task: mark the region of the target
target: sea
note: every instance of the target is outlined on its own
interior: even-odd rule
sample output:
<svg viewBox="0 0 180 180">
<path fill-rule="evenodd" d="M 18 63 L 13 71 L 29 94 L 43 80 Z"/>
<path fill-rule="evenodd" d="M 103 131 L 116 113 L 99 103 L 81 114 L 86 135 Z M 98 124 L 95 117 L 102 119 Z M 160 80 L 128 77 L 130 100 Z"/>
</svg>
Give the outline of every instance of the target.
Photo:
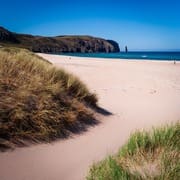
<svg viewBox="0 0 180 180">
<path fill-rule="evenodd" d="M 180 51 L 176 52 L 149 52 L 141 51 L 143 52 L 137 51 L 139 52 L 135 51 L 137 52 L 130 52 L 124 53 L 126 52 L 112 53 L 62 53 L 59 55 L 65 55 L 72 56 L 83 57 L 100 58 L 106 58 L 123 59 L 130 59 L 147 60 L 165 60 L 172 61 L 177 60 L 175 61 L 180 61 Z"/>
</svg>

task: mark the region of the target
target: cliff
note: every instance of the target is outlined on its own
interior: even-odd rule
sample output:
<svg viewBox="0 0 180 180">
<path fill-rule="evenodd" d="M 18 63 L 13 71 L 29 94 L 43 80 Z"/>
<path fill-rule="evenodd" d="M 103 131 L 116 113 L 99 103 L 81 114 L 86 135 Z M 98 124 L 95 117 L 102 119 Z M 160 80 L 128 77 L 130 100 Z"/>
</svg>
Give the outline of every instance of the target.
<svg viewBox="0 0 180 180">
<path fill-rule="evenodd" d="M 22 47 L 30 50 L 34 52 L 52 53 L 69 52 L 80 52 L 84 53 L 99 52 L 118 52 L 120 51 L 118 43 L 112 40 L 107 40 L 90 36 L 60 36 L 50 37 L 36 36 L 25 34 L 19 34 L 11 32 L 8 30 L 2 27 L 0 27 L 0 45 L 5 46 L 11 46 Z"/>
</svg>

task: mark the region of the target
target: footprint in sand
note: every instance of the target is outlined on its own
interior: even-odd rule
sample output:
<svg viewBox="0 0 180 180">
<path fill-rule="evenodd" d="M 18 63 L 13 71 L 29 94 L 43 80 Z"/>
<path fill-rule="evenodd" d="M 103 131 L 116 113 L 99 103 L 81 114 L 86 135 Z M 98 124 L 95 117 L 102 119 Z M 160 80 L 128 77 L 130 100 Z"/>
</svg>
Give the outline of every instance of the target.
<svg viewBox="0 0 180 180">
<path fill-rule="evenodd" d="M 150 94 L 155 94 L 157 91 L 156 90 L 152 90 L 151 89 Z"/>
</svg>

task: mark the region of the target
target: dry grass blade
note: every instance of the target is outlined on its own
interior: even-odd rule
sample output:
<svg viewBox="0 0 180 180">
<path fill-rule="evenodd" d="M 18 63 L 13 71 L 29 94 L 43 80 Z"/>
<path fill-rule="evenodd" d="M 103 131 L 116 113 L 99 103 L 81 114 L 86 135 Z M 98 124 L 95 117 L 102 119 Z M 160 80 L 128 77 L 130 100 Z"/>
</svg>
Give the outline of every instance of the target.
<svg viewBox="0 0 180 180">
<path fill-rule="evenodd" d="M 78 132 L 86 129 L 87 124 L 96 122 L 91 109 L 90 110 L 90 105 L 95 108 L 97 101 L 96 95 L 91 93 L 83 83 L 77 78 L 63 70 L 54 68 L 51 64 L 29 51 L 16 48 L 1 48 L 0 51 L 0 123 L 0 148 L 12 147 L 12 144 L 22 144 L 23 140 L 38 141 L 49 141 L 61 137 L 66 137 L 71 132 Z"/>
</svg>

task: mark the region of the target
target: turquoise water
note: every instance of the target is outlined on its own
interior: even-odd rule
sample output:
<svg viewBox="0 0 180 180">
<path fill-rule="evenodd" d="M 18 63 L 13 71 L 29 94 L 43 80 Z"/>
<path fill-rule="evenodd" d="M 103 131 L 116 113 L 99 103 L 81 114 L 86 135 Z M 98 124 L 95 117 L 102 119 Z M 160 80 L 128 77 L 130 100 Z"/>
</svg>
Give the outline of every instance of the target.
<svg viewBox="0 0 180 180">
<path fill-rule="evenodd" d="M 82 57 L 102 58 L 108 58 L 125 59 L 134 59 L 151 60 L 175 60 L 180 61 L 180 51 L 178 52 L 132 52 L 124 53 L 126 52 L 114 53 L 64 53 L 60 55 L 66 55 Z"/>
</svg>

